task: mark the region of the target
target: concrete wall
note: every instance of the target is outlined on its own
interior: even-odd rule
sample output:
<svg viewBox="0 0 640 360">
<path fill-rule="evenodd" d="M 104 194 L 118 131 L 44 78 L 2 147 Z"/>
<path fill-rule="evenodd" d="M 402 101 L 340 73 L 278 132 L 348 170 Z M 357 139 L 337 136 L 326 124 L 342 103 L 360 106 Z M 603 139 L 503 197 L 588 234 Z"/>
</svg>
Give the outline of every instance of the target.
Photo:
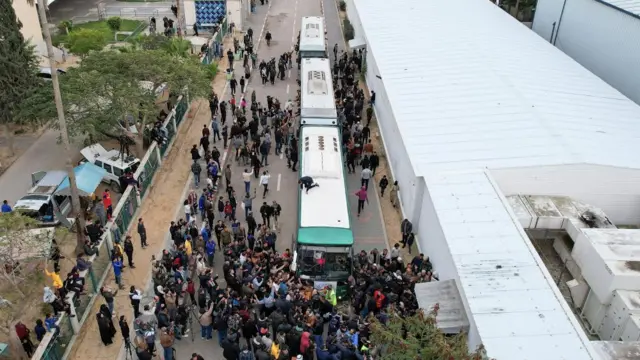
<svg viewBox="0 0 640 360">
<path fill-rule="evenodd" d="M 243 30 L 245 21 L 245 17 L 243 9 L 243 1 L 239 0 L 227 0 L 227 12 L 228 18 L 230 23 L 234 23 L 237 30 Z"/>
<path fill-rule="evenodd" d="M 357 39 L 357 38 L 364 39 L 364 33 L 358 13 L 353 1 L 354 0 L 345 0 L 346 5 L 346 10 L 347 16 L 352 25 L 354 29 L 354 38 Z"/>
<path fill-rule="evenodd" d="M 564 0 L 538 0 L 536 7 L 536 10 L 532 28 L 535 32 L 546 40 L 551 42 L 552 31 L 555 35 L 554 28 L 554 21 L 556 24 L 556 29 L 560 16 Z"/>
<path fill-rule="evenodd" d="M 195 1 L 193 0 L 183 0 L 184 7 L 184 11 L 185 25 L 187 27 L 187 31 L 189 34 L 192 29 L 193 25 L 196 21 L 196 14 Z"/>
<path fill-rule="evenodd" d="M 640 224 L 640 171 L 636 170 L 594 165 L 564 165 L 556 166 L 504 169 L 498 170 L 492 169 L 491 174 L 505 196 L 517 194 L 568 196 L 584 202 L 601 208 L 615 224 Z"/>
<path fill-rule="evenodd" d="M 36 48 L 36 52 L 41 55 L 46 55 L 46 48 L 38 15 L 37 8 L 28 4 L 26 0 L 13 0 L 13 6 L 17 17 L 21 22 L 23 26 L 21 31 L 25 39 L 30 41 Z"/>
<path fill-rule="evenodd" d="M 420 204 L 415 200 L 421 198 L 421 194 L 416 190 L 422 185 L 418 182 L 423 180 L 416 178 L 412 166 L 393 113 L 382 79 L 378 77 L 379 73 L 375 60 L 374 55 L 372 51 L 367 51 L 366 61 L 367 65 L 366 82 L 369 89 L 376 92 L 376 97 L 375 112 L 383 141 L 385 145 L 387 160 L 390 164 L 394 179 L 398 181 L 400 189 L 400 196 L 406 216 L 414 222 L 414 224 L 418 222 L 419 213 L 416 212 L 416 208 Z"/>
<path fill-rule="evenodd" d="M 572 58 L 635 102 L 640 104 L 640 73 L 634 70 L 640 62 L 640 20 L 621 11 L 594 0 L 567 0 L 562 20 L 558 21 L 564 0 L 539 0 L 533 26 L 533 30 L 546 39 L 549 38 L 553 21 L 560 25 L 556 27 L 557 35 L 555 45 Z"/>
</svg>

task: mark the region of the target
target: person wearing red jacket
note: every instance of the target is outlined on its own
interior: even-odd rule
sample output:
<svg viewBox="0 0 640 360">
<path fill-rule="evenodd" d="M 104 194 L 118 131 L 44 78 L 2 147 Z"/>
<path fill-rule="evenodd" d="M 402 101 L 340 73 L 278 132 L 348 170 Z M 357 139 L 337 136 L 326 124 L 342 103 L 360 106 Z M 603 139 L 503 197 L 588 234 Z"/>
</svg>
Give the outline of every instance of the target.
<svg viewBox="0 0 640 360">
<path fill-rule="evenodd" d="M 103 201 L 103 204 L 106 210 L 107 218 L 110 221 L 113 213 L 113 209 L 111 196 L 110 192 L 107 188 L 103 193 L 102 197 Z"/>
</svg>

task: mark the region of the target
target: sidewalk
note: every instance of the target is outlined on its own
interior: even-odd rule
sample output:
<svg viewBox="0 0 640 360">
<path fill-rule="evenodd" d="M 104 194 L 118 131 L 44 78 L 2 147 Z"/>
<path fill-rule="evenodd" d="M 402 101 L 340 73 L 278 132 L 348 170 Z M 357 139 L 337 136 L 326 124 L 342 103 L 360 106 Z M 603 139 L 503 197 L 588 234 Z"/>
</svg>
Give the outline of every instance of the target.
<svg viewBox="0 0 640 360">
<path fill-rule="evenodd" d="M 145 250 L 139 247 L 140 242 L 135 227 L 138 221 L 133 221 L 130 231 L 134 239 L 135 269 L 125 268 L 122 276 L 125 289 L 118 291 L 115 302 L 116 316 L 125 315 L 130 323 L 133 316 L 127 289 L 132 285 L 144 291 L 150 274 L 151 258 L 165 248 L 165 237 L 170 223 L 174 218 L 174 212 L 185 188 L 190 172 L 190 147 L 200 141 L 202 125 L 209 125 L 211 119 L 207 99 L 200 99 L 192 102 L 186 122 L 181 126 L 173 147 L 165 159 L 150 189 L 150 193 L 142 204 L 139 214 L 145 221 L 149 246 Z M 94 316 L 89 316 L 75 343 L 69 359 L 88 360 L 112 360 L 118 358 L 122 345 L 122 337 L 116 324 L 117 332 L 112 345 L 105 347 L 101 342 L 96 320 Z M 216 93 L 221 94 L 226 82 L 224 74 L 220 72 L 212 84 Z M 104 284 L 112 288 L 118 288 L 111 274 Z M 94 305 L 93 312 L 97 313 L 99 306 L 104 302 L 99 298 Z M 232 44 L 231 37 L 224 40 L 225 49 Z M 220 68 L 227 67 L 226 58 L 220 61 Z M 114 324 L 118 319 L 114 318 Z"/>
<path fill-rule="evenodd" d="M 362 250 L 369 252 L 375 248 L 380 251 L 393 245 L 397 241 L 393 228 L 385 227 L 387 223 L 392 224 L 394 220 L 388 221 L 385 212 L 385 205 L 389 205 L 388 198 L 380 199 L 378 186 L 379 180 L 373 180 L 369 190 L 369 202 L 365 207 L 360 217 L 357 216 L 357 199 L 354 195 L 360 188 L 360 173 L 361 167 L 357 166 L 356 174 L 347 175 L 347 188 L 352 224 L 355 240 L 354 252 L 358 252 Z M 321 11 L 324 15 L 327 29 L 328 46 L 331 50 L 334 44 L 338 44 L 339 50 L 348 50 L 342 34 L 342 22 L 334 0 L 321 0 Z M 384 153 L 380 150 L 381 146 L 374 135 L 377 130 L 372 129 L 372 134 L 374 145 L 379 154 Z M 380 166 L 376 171 L 376 175 L 385 170 L 386 164 L 382 156 Z M 332 54 L 330 54 L 332 64 L 334 59 Z"/>
</svg>

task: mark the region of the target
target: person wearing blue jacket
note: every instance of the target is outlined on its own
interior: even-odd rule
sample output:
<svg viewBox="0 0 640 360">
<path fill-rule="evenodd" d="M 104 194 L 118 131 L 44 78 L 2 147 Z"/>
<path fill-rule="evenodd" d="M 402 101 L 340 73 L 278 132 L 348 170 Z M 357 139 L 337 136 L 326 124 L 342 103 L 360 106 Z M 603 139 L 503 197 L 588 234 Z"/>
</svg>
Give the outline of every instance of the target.
<svg viewBox="0 0 640 360">
<path fill-rule="evenodd" d="M 204 193 L 202 193 L 198 200 L 198 208 L 201 215 L 203 222 L 205 218 L 205 206 L 206 198 Z"/>
<path fill-rule="evenodd" d="M 207 262 L 209 267 L 213 266 L 215 252 L 216 250 L 216 244 L 213 238 L 209 238 L 206 242 L 205 249 L 207 256 Z"/>
<path fill-rule="evenodd" d="M 208 224 L 205 222 L 204 222 L 201 229 L 200 234 L 202 238 L 204 243 L 206 244 L 210 238 L 211 232 L 210 234 L 210 229 L 208 228 Z"/>
<path fill-rule="evenodd" d="M 116 282 L 120 289 L 124 288 L 122 284 L 121 277 L 121 276 L 123 265 L 120 259 L 121 258 L 116 257 L 115 258 L 112 263 Z"/>
<path fill-rule="evenodd" d="M 52 332 L 59 328 L 57 324 L 58 318 L 49 313 L 47 313 L 45 319 L 45 324 L 47 331 Z"/>
<path fill-rule="evenodd" d="M 42 341 L 47 332 L 47 329 L 44 327 L 43 322 L 41 319 L 37 319 L 36 321 L 36 325 L 34 329 L 35 334 L 38 341 Z"/>
</svg>

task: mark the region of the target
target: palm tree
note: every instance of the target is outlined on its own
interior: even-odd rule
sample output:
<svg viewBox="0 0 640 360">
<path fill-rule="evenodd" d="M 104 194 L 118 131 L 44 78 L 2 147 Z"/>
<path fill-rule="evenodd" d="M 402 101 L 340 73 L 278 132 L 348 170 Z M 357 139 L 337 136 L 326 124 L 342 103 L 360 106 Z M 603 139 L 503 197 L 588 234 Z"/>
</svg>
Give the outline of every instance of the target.
<svg viewBox="0 0 640 360">
<path fill-rule="evenodd" d="M 65 147 L 67 159 L 66 160 L 66 168 L 69 179 L 72 202 L 72 208 L 76 215 L 75 223 L 77 240 L 76 251 L 79 252 L 83 250 L 85 239 L 85 225 L 84 209 L 81 208 L 79 194 L 72 159 L 73 156 L 71 144 L 69 139 L 59 83 L 57 68 L 48 21 L 46 16 L 47 0 L 37 0 L 37 7 L 39 14 L 40 22 L 44 37 L 47 49 L 47 54 L 51 71 L 51 81 L 54 91 L 54 96 L 62 140 Z M 36 6 L 36 0 L 26 0 L 29 5 Z"/>
</svg>

